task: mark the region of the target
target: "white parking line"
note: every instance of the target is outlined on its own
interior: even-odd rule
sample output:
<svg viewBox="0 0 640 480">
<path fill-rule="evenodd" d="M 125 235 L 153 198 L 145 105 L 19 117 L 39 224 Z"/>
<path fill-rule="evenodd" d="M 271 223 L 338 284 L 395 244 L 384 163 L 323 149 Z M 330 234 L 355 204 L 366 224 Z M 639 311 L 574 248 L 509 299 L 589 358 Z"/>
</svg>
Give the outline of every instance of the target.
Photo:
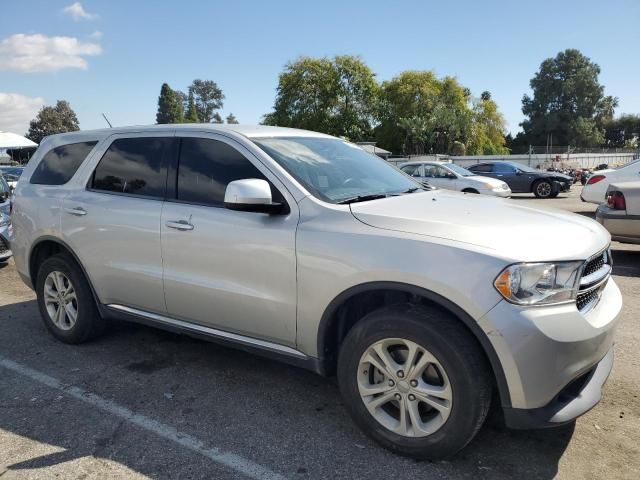
<svg viewBox="0 0 640 480">
<path fill-rule="evenodd" d="M 70 396 L 104 411 L 121 418 L 130 423 L 204 456 L 217 463 L 251 478 L 270 480 L 286 480 L 283 476 L 272 471 L 241 456 L 232 453 L 226 452 L 214 447 L 209 447 L 195 437 L 179 432 L 175 428 L 157 421 L 144 415 L 135 412 L 115 403 L 75 386 L 67 385 L 55 378 L 7 359 L 0 357 L 0 366 L 54 389 L 61 391 Z"/>
</svg>

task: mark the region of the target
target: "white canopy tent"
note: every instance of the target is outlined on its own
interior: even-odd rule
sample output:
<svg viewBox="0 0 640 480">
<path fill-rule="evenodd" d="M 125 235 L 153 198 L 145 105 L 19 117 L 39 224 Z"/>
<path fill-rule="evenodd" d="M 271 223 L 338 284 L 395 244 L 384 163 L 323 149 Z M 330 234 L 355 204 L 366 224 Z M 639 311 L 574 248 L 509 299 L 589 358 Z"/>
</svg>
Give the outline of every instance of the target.
<svg viewBox="0 0 640 480">
<path fill-rule="evenodd" d="M 11 150 L 13 151 L 23 149 L 32 149 L 37 148 L 38 144 L 20 135 L 9 132 L 0 131 L 0 164 L 10 164 L 12 159 L 10 155 L 7 154 L 6 150 Z M 33 152 L 26 151 L 27 160 Z"/>
<path fill-rule="evenodd" d="M 38 145 L 34 142 L 22 136 L 9 132 L 0 131 L 0 149 L 2 150 L 6 149 L 29 148 L 37 147 Z"/>
</svg>

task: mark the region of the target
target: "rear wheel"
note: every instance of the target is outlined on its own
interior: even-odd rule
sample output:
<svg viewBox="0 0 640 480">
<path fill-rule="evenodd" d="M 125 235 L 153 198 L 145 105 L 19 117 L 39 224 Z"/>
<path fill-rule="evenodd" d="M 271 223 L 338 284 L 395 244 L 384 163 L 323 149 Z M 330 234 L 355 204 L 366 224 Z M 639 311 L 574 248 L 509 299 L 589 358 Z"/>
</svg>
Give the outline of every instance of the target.
<svg viewBox="0 0 640 480">
<path fill-rule="evenodd" d="M 490 375 L 483 355 L 475 340 L 454 317 L 439 310 L 410 304 L 405 304 L 382 308 L 370 313 L 352 328 L 342 345 L 339 358 L 338 373 L 339 385 L 347 407 L 357 424 L 371 437 L 387 448 L 399 454 L 421 459 L 436 459 L 451 456 L 462 448 L 473 438 L 485 419 L 490 405 L 491 391 Z"/>
<path fill-rule="evenodd" d="M 552 195 L 554 190 L 553 186 L 551 182 L 547 180 L 538 180 L 533 186 L 533 191 L 534 195 L 538 198 L 550 198 Z"/>
<path fill-rule="evenodd" d="M 38 304 L 43 321 L 50 332 L 58 339 L 66 343 L 75 344 L 81 343 L 96 337 L 103 333 L 106 327 L 106 322 L 100 315 L 96 306 L 90 287 L 81 270 L 76 263 L 68 254 L 57 254 L 45 260 L 41 265 L 37 273 L 36 289 Z"/>
</svg>

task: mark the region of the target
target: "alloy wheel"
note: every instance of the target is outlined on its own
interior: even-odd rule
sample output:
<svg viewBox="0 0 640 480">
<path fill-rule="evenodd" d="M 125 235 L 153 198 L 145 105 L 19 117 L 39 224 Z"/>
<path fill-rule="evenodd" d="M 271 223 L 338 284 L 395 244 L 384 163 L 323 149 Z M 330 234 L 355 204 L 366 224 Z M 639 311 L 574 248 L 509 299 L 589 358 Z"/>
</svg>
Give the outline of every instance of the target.
<svg viewBox="0 0 640 480">
<path fill-rule="evenodd" d="M 546 197 L 550 195 L 551 193 L 551 185 L 547 182 L 541 182 L 536 186 L 536 190 L 540 197 Z"/>
<path fill-rule="evenodd" d="M 63 273 L 59 271 L 52 271 L 46 278 L 44 284 L 44 299 L 47 312 L 51 320 L 56 327 L 62 330 L 69 330 L 73 328 L 76 323 L 78 316 L 78 305 L 75 288 L 69 278 Z"/>
<path fill-rule="evenodd" d="M 452 389 L 447 375 L 443 367 L 436 357 L 423 347 L 409 339 L 391 338 L 379 341 L 369 346 L 361 357 L 358 369 L 358 387 L 361 398 L 369 413 L 383 426 L 396 434 L 407 437 L 424 437 L 432 434 L 442 427 L 449 417 L 452 406 Z"/>
</svg>

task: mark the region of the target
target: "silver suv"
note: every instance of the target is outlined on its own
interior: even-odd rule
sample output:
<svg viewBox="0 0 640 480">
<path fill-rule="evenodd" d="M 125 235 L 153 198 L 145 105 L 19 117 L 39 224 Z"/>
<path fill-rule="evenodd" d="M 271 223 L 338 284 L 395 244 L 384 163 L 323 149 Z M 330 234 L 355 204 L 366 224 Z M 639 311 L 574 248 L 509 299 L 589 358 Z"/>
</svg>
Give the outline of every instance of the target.
<svg viewBox="0 0 640 480">
<path fill-rule="evenodd" d="M 494 397 L 510 427 L 525 428 L 556 425 L 571 421 L 598 403 L 602 387 L 612 367 L 614 326 L 622 305 L 621 294 L 612 279 L 608 232 L 591 219 L 567 213 L 535 210 L 507 200 L 427 189 L 388 163 L 343 140 L 318 133 L 284 128 L 205 125 L 165 125 L 70 133 L 46 138 L 24 171 L 15 194 L 12 247 L 22 280 L 35 289 L 44 323 L 54 336 L 66 343 L 82 343 L 103 333 L 111 319 L 126 319 L 234 345 L 328 375 L 337 373 L 340 390 L 352 417 L 365 432 L 390 450 L 413 457 L 434 459 L 453 454 L 467 444 L 481 427 Z"/>
</svg>

